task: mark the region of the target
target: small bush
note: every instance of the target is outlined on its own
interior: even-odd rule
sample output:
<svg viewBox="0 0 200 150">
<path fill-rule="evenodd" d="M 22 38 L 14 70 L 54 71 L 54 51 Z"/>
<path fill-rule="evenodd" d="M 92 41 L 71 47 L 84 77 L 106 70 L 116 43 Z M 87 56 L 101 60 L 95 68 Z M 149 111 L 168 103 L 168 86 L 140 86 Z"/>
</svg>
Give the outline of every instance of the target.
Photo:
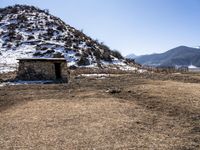
<svg viewBox="0 0 200 150">
<path fill-rule="evenodd" d="M 42 51 L 49 49 L 46 47 L 42 47 L 41 50 L 44 50 Z"/>
<path fill-rule="evenodd" d="M 65 29 L 63 26 L 59 26 L 58 25 L 57 30 L 62 32 L 66 30 Z"/>
<path fill-rule="evenodd" d="M 54 34 L 54 30 L 50 28 L 48 28 L 47 31 L 47 35 L 49 36 L 53 36 Z"/>
<path fill-rule="evenodd" d="M 48 50 L 44 53 L 42 54 L 51 54 L 55 52 L 55 51 L 51 49 L 52 50 Z"/>
<path fill-rule="evenodd" d="M 19 15 L 18 14 L 17 20 L 20 20 L 18 21 L 22 23 L 28 21 L 27 17 L 23 14 Z"/>
<path fill-rule="evenodd" d="M 27 39 L 27 40 L 31 40 L 36 38 L 35 37 L 31 35 L 29 35 Z"/>
<path fill-rule="evenodd" d="M 76 57 L 80 57 L 82 55 L 80 53 L 76 53 L 75 55 Z"/>
<path fill-rule="evenodd" d="M 3 18 L 3 16 L 0 16 L 0 22 Z"/>
<path fill-rule="evenodd" d="M 91 52 L 92 50 L 93 52 L 93 53 L 97 60 L 100 60 L 101 59 L 101 55 L 100 51 L 98 51 L 92 48 Z"/>
<path fill-rule="evenodd" d="M 100 48 L 107 51 L 110 51 L 110 48 L 102 42 L 101 41 Z"/>
<path fill-rule="evenodd" d="M 135 59 L 127 58 L 126 57 L 126 62 L 129 63 L 134 63 L 135 65 Z"/>
<path fill-rule="evenodd" d="M 36 57 L 38 56 L 42 56 L 42 53 L 40 52 L 36 52 L 32 55 Z"/>
<path fill-rule="evenodd" d="M 8 30 L 15 30 L 17 26 L 16 24 L 10 24 L 7 26 Z"/>
<path fill-rule="evenodd" d="M 120 52 L 115 50 L 116 51 L 112 51 L 112 55 L 115 57 L 119 59 L 123 59 L 123 57 Z"/>
<path fill-rule="evenodd" d="M 17 14 L 18 12 L 18 8 L 17 7 L 13 7 L 10 12 L 10 13 Z"/>
<path fill-rule="evenodd" d="M 54 54 L 53 53 L 53 58 L 64 58 L 63 54 L 59 52 L 58 52 Z"/>
<path fill-rule="evenodd" d="M 77 64 L 80 66 L 90 65 L 90 64 L 89 60 L 85 57 L 81 56 L 81 57 Z"/>
</svg>

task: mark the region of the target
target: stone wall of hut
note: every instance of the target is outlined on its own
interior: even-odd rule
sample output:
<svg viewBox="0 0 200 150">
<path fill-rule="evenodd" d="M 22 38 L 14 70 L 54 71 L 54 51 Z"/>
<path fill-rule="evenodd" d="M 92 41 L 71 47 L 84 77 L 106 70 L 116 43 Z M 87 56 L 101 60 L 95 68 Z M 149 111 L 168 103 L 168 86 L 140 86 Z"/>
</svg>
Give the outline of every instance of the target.
<svg viewBox="0 0 200 150">
<path fill-rule="evenodd" d="M 63 61 L 62 62 L 58 61 L 59 62 L 53 61 L 37 61 L 31 60 L 33 61 L 19 61 L 18 76 L 17 74 L 18 79 L 23 80 L 56 80 L 55 65 L 55 63 L 60 63 L 61 73 L 61 80 L 65 82 L 69 81 L 68 80 L 69 74 L 68 70 L 67 63 Z"/>
</svg>

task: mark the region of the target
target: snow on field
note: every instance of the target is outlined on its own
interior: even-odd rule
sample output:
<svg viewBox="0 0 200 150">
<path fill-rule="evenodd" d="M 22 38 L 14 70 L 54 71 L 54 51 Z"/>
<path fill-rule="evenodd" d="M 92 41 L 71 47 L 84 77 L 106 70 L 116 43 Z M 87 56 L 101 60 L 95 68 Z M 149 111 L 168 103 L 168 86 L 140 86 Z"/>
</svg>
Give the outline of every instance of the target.
<svg viewBox="0 0 200 150">
<path fill-rule="evenodd" d="M 106 67 L 106 66 L 110 66 L 112 69 L 117 69 L 125 71 L 136 71 L 138 68 L 128 65 L 127 64 L 122 61 L 124 60 L 115 59 L 111 62 L 103 61 L 100 62 Z"/>
<path fill-rule="evenodd" d="M 16 65 L 18 61 L 16 60 L 19 58 L 29 58 L 33 57 L 33 53 L 35 52 L 34 47 L 35 46 L 29 45 L 23 45 L 21 46 L 15 50 L 15 52 L 12 51 L 14 50 L 10 50 L 2 49 L 1 52 L 2 55 L 0 55 L 0 64 L 14 65 L 14 64 Z"/>
<path fill-rule="evenodd" d="M 17 70 L 17 66 L 0 66 L 0 73 L 5 73 L 12 72 Z"/>
<path fill-rule="evenodd" d="M 36 84 L 42 84 L 53 83 L 53 81 L 51 80 L 45 80 L 31 81 L 24 81 L 18 80 L 20 81 L 10 82 L 6 82 L 0 83 L 0 87 L 8 86 L 17 85 L 21 85 Z"/>
<path fill-rule="evenodd" d="M 108 74 L 82 74 L 78 76 L 89 77 L 106 77 L 110 75 Z"/>
<path fill-rule="evenodd" d="M 140 73 L 144 73 L 148 71 L 143 69 L 142 69 L 138 69 L 137 72 Z"/>
<path fill-rule="evenodd" d="M 23 58 L 32 58 L 33 56 L 34 49 L 33 47 L 35 46 L 27 45 L 23 45 L 21 46 L 15 50 L 15 52 L 12 51 L 14 50 L 9 50 L 3 49 L 1 50 L 0 61 L 0 73 L 4 73 L 14 71 L 16 70 L 18 65 L 18 60 L 16 59 Z"/>
<path fill-rule="evenodd" d="M 123 66 L 119 66 L 119 69 L 125 71 L 136 71 L 138 69 L 136 67 L 128 66 L 129 65 L 125 65 Z"/>
<path fill-rule="evenodd" d="M 70 50 L 68 50 L 64 57 L 65 57 L 66 61 L 67 59 L 68 65 L 69 66 L 71 66 L 76 65 L 77 57 L 75 55 L 76 53 L 74 51 Z"/>
</svg>

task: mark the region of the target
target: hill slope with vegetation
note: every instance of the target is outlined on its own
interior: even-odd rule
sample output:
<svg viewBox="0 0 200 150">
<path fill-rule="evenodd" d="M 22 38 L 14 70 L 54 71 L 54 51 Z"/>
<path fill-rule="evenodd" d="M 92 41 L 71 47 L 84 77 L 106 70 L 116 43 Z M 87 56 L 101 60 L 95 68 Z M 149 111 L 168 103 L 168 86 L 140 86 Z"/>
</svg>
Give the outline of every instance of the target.
<svg viewBox="0 0 200 150">
<path fill-rule="evenodd" d="M 113 51 L 107 46 L 101 42 L 99 42 L 86 35 L 81 31 L 74 28 L 64 22 L 60 19 L 50 14 L 49 14 L 48 10 L 42 10 L 33 6 L 21 5 L 16 5 L 0 9 L 0 64 L 10 64 L 16 65 L 17 61 L 15 60 L 18 58 L 25 58 L 40 57 L 53 58 L 64 57 L 68 62 L 69 66 L 73 66 L 77 67 L 81 66 L 98 67 L 103 67 L 109 64 L 120 65 L 125 66 L 129 63 L 121 55 L 118 51 Z"/>
</svg>

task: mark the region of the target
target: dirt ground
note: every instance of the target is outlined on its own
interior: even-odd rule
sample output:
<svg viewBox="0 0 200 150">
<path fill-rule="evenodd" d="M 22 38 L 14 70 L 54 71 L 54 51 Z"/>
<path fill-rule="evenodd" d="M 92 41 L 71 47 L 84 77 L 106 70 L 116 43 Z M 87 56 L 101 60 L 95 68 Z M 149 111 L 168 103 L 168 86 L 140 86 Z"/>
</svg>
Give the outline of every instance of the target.
<svg viewBox="0 0 200 150">
<path fill-rule="evenodd" d="M 0 149 L 59 149 L 119 149 L 170 150 L 200 150 L 200 75 L 195 74 L 191 75 L 189 74 L 181 75 L 177 74 L 169 76 L 158 74 L 154 76 L 145 74 L 124 74 L 122 75 L 112 75 L 103 78 L 85 77 L 79 77 L 72 79 L 69 84 L 23 85 L 8 86 L 0 87 Z"/>
</svg>

